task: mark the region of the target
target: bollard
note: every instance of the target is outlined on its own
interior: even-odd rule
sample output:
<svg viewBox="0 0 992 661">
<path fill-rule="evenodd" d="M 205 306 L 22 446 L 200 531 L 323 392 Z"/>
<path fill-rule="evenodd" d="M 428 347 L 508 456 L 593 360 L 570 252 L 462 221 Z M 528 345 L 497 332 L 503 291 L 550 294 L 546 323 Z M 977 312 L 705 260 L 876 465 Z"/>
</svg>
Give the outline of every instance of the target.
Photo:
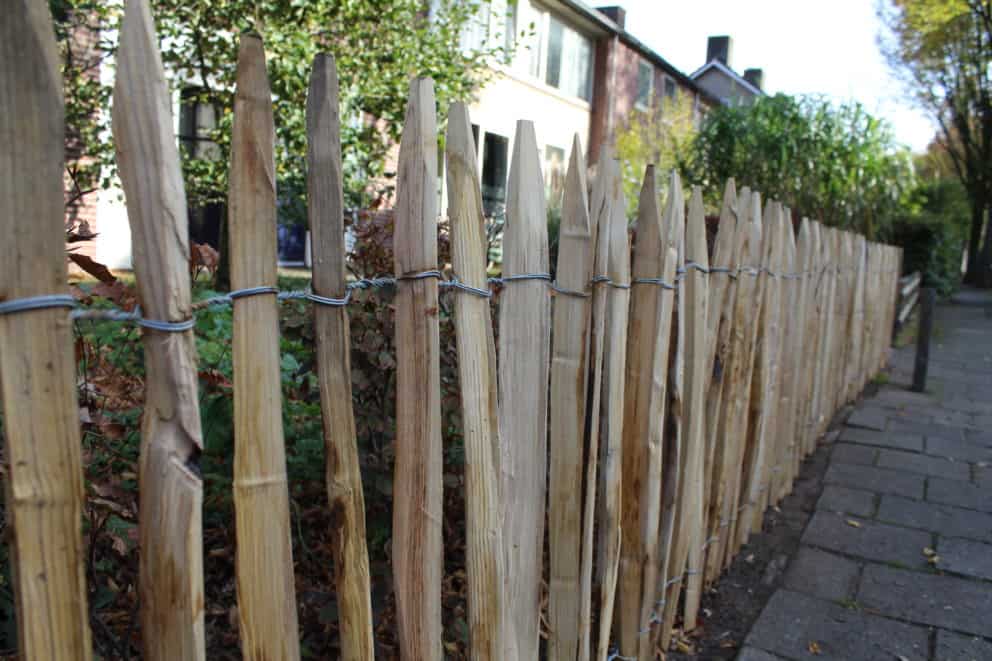
<svg viewBox="0 0 992 661">
<path fill-rule="evenodd" d="M 920 301 L 920 311 L 919 326 L 917 336 L 917 345 L 912 388 L 916 393 L 925 391 L 929 354 L 930 339 L 933 323 L 933 317 L 936 295 L 936 290 L 930 286 L 921 290 Z"/>
</svg>

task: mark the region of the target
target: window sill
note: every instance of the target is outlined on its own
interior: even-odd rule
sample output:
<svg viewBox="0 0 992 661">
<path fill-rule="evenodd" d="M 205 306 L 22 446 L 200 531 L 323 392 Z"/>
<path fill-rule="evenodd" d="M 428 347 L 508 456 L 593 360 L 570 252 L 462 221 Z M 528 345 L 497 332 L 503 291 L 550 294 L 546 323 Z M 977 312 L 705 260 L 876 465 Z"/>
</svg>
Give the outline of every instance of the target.
<svg viewBox="0 0 992 661">
<path fill-rule="evenodd" d="M 580 97 L 569 95 L 537 79 L 530 75 L 519 72 L 505 65 L 497 63 L 492 65 L 492 69 L 498 74 L 532 88 L 538 91 L 557 98 L 557 99 L 583 110 L 591 111 L 591 103 Z"/>
</svg>

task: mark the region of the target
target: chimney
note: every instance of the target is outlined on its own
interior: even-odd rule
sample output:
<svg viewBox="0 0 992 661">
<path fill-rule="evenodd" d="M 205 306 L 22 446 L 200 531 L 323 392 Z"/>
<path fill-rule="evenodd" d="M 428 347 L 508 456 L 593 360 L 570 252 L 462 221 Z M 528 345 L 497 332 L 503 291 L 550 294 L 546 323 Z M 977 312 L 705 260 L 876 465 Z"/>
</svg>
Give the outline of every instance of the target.
<svg viewBox="0 0 992 661">
<path fill-rule="evenodd" d="M 763 90 L 763 70 L 759 68 L 749 68 L 744 71 L 743 78 L 749 83 L 758 89 Z"/>
<path fill-rule="evenodd" d="M 706 64 L 714 60 L 718 60 L 723 64 L 730 67 L 731 54 L 732 48 L 732 41 L 730 36 L 722 35 L 724 36 L 712 36 L 708 37 Z"/>
<path fill-rule="evenodd" d="M 625 19 L 626 11 L 620 6 L 608 6 L 604 7 L 597 7 L 595 10 L 604 15 L 616 24 L 622 32 L 625 28 Z"/>
</svg>

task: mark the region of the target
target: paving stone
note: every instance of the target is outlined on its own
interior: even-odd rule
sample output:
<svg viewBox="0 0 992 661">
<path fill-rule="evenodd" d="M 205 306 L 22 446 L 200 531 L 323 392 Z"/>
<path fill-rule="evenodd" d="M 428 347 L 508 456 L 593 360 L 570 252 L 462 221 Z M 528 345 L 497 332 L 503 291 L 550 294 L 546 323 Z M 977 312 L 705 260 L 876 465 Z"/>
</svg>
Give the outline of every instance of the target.
<svg viewBox="0 0 992 661">
<path fill-rule="evenodd" d="M 980 429 L 987 429 L 992 427 L 992 414 L 973 414 L 972 419 L 973 421 L 972 426 Z"/>
<path fill-rule="evenodd" d="M 981 463 L 983 464 L 976 464 L 973 468 L 975 482 L 980 486 L 987 489 L 992 489 L 992 463 L 987 464 Z"/>
<path fill-rule="evenodd" d="M 859 564 L 849 559 L 809 547 L 801 546 L 797 554 L 791 563 L 785 577 L 785 586 L 790 589 L 833 601 L 839 601 L 851 598 L 855 594 L 860 570 Z"/>
<path fill-rule="evenodd" d="M 923 489 L 924 477 L 920 475 L 868 466 L 863 466 L 837 463 L 830 466 L 824 478 L 825 484 L 836 484 L 853 488 L 869 489 L 885 493 L 890 493 L 918 499 L 923 499 Z"/>
<path fill-rule="evenodd" d="M 889 420 L 887 431 L 891 431 L 924 435 L 928 437 L 935 437 L 954 440 L 964 440 L 964 428 L 930 423 L 921 423 L 893 418 Z"/>
<path fill-rule="evenodd" d="M 953 537 L 946 538 L 940 537 L 936 549 L 940 559 L 937 567 L 954 573 L 983 579 L 992 580 L 992 545 L 968 539 Z"/>
<path fill-rule="evenodd" d="M 932 545 L 932 536 L 928 532 L 889 525 L 821 511 L 815 513 L 803 534 L 802 543 L 879 562 L 897 563 L 906 567 L 926 568 L 927 563 L 921 549 Z M 859 524 L 859 526 L 850 525 L 849 520 Z"/>
<path fill-rule="evenodd" d="M 970 413 L 948 409 L 942 409 L 934 413 L 933 417 L 933 423 L 941 425 L 948 425 L 967 429 L 975 427 L 974 418 Z"/>
<path fill-rule="evenodd" d="M 903 432 L 882 432 L 857 428 L 846 427 L 841 430 L 840 440 L 855 443 L 919 452 L 923 451 L 923 435 Z"/>
<path fill-rule="evenodd" d="M 936 650 L 935 661 L 985 661 L 992 658 L 992 643 L 980 638 L 965 636 L 956 633 L 938 629 L 936 640 Z M 755 657 L 755 661 L 761 661 L 761 657 Z"/>
<path fill-rule="evenodd" d="M 965 397 L 959 397 L 940 402 L 943 407 L 975 414 L 981 414 L 992 415 L 992 405 L 988 401 L 972 399 Z"/>
<path fill-rule="evenodd" d="M 936 401 L 934 397 L 927 393 L 919 393 L 901 388 L 889 387 L 883 387 L 873 399 L 881 403 L 903 407 L 935 405 Z M 909 356 L 910 367 L 912 367 L 912 357 Z"/>
<path fill-rule="evenodd" d="M 777 656 L 754 647 L 746 646 L 740 652 L 736 658 L 736 661 L 786 661 L 781 657 Z"/>
<path fill-rule="evenodd" d="M 848 426 L 865 428 L 880 431 L 885 430 L 890 412 L 889 410 L 881 407 L 868 405 L 857 409 L 847 418 L 846 423 Z"/>
<path fill-rule="evenodd" d="M 944 409 L 939 409 L 919 408 L 916 407 L 912 408 L 889 408 L 889 418 L 908 422 L 929 423 L 933 421 L 932 412 Z"/>
<path fill-rule="evenodd" d="M 972 442 L 961 440 L 951 440 L 942 438 L 926 437 L 926 453 L 934 456 L 949 457 L 968 462 L 992 462 L 992 449 Z"/>
<path fill-rule="evenodd" d="M 965 437 L 967 441 L 986 447 L 992 447 L 992 432 L 984 431 L 992 425 L 992 423 L 985 425 L 983 425 L 981 429 L 970 430 L 966 430 Z"/>
<path fill-rule="evenodd" d="M 862 605 L 888 616 L 929 625 L 953 629 L 967 633 L 985 636 L 992 635 L 992 584 L 949 576 L 898 569 L 886 566 L 868 564 L 864 569 L 857 600 Z"/>
<path fill-rule="evenodd" d="M 951 461 L 941 456 L 929 456 L 921 454 L 885 449 L 880 449 L 877 463 L 878 467 L 900 470 L 953 479 L 969 481 L 971 476 L 971 472 L 969 463 Z"/>
<path fill-rule="evenodd" d="M 992 490 L 984 489 L 978 485 L 969 483 L 939 478 L 929 478 L 927 493 L 927 501 L 946 504 L 987 512 L 992 512 Z"/>
<path fill-rule="evenodd" d="M 914 528 L 928 530 L 944 536 L 965 537 L 992 543 L 992 514 L 945 505 L 918 501 L 890 495 L 883 495 L 878 509 L 877 520 Z"/>
<path fill-rule="evenodd" d="M 903 656 L 909 661 L 925 661 L 928 656 L 928 631 L 923 628 L 849 609 L 805 595 L 780 588 L 772 597 L 747 638 L 747 644 L 792 659 L 816 659 L 820 661 L 876 661 L 880 659 L 893 660 Z M 816 642 L 821 653 L 813 658 L 808 651 L 810 642 Z"/>
<path fill-rule="evenodd" d="M 831 462 L 836 462 L 853 464 L 874 465 L 878 449 L 874 447 L 848 443 L 837 443 L 834 448 L 831 454 Z"/>
<path fill-rule="evenodd" d="M 816 507 L 819 510 L 852 514 L 866 518 L 874 516 L 876 493 L 833 485 L 825 485 Z"/>
</svg>

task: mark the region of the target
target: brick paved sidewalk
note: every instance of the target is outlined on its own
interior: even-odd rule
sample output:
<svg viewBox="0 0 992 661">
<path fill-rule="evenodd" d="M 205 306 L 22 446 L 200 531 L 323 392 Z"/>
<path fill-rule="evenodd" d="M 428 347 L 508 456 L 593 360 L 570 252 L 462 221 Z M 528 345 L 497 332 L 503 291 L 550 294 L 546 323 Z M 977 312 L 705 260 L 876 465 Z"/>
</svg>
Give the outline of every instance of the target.
<svg viewBox="0 0 992 661">
<path fill-rule="evenodd" d="M 912 347 L 893 352 L 888 384 L 854 410 L 833 442 L 821 497 L 804 532 L 799 552 L 791 558 L 782 586 L 772 596 L 747 638 L 738 661 L 769 661 L 809 659 L 855 661 L 943 661 L 992 660 L 992 307 L 939 306 L 926 394 L 909 393 L 914 352 Z"/>
</svg>

